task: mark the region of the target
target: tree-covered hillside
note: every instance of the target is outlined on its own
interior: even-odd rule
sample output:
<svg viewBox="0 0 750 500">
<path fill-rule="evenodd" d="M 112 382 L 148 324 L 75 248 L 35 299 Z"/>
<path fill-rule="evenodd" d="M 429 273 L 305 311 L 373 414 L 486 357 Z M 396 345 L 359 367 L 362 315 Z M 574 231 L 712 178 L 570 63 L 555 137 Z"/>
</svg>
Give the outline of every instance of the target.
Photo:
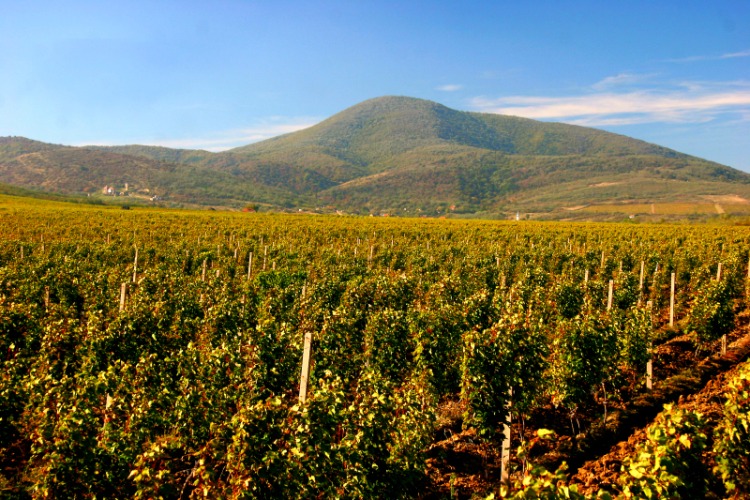
<svg viewBox="0 0 750 500">
<path fill-rule="evenodd" d="M 427 100 L 390 96 L 367 100 L 306 129 L 220 153 L 149 146 L 73 147 L 52 145 L 17 137 L 0 138 L 0 183 L 64 193 L 97 193 L 104 185 L 129 186 L 131 192 L 154 194 L 176 203 L 240 207 L 253 202 L 269 207 L 302 208 L 324 207 L 358 213 L 384 212 L 406 214 L 457 212 L 461 213 L 525 211 L 542 212 L 590 203 L 698 202 L 707 196 L 730 195 L 750 200 L 750 175 L 731 168 L 628 137 L 591 128 L 506 116 L 458 111 Z"/>
</svg>

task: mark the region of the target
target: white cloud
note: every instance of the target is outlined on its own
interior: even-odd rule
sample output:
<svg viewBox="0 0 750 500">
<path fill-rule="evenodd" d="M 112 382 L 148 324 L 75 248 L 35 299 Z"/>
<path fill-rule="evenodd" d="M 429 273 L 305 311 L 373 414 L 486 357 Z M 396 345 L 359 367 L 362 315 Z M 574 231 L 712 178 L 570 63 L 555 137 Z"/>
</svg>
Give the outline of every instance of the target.
<svg viewBox="0 0 750 500">
<path fill-rule="evenodd" d="M 712 61 L 746 57 L 750 57 L 750 49 L 741 51 L 716 55 L 702 55 L 690 56 L 682 58 L 668 59 L 664 62 L 680 63 L 684 63 L 706 61 Z"/>
<path fill-rule="evenodd" d="M 750 83 L 743 83 L 707 85 L 705 82 L 699 85 L 680 84 L 678 88 L 664 89 L 651 89 L 622 92 L 600 92 L 582 95 L 559 97 L 535 96 L 513 96 L 495 99 L 477 98 L 472 101 L 473 108 L 479 111 L 518 116 L 536 119 L 550 119 L 591 126 L 610 126 L 661 122 L 666 123 L 696 123 L 710 121 L 722 115 L 731 114 L 737 116 L 747 114 L 750 109 Z"/>
<path fill-rule="evenodd" d="M 456 84 L 448 84 L 437 87 L 436 90 L 448 92 L 454 92 L 462 89 L 464 85 Z"/>
<path fill-rule="evenodd" d="M 640 83 L 653 77 L 653 74 L 643 74 L 621 73 L 617 75 L 607 77 L 591 86 L 596 90 L 603 90 L 614 87 L 629 85 Z"/>
<path fill-rule="evenodd" d="M 319 119 L 309 118 L 295 118 L 287 119 L 279 117 L 274 117 L 253 126 L 245 128 L 228 130 L 209 134 L 202 137 L 197 137 L 174 139 L 146 139 L 134 142 L 141 145 L 159 146 L 182 149 L 199 149 L 216 152 L 238 147 L 307 128 L 319 122 Z M 114 142 L 107 142 L 93 143 L 89 142 L 84 145 L 114 145 Z"/>
<path fill-rule="evenodd" d="M 721 59 L 739 58 L 742 57 L 750 57 L 750 50 L 745 50 L 743 51 L 737 52 L 724 54 L 719 57 Z"/>
</svg>

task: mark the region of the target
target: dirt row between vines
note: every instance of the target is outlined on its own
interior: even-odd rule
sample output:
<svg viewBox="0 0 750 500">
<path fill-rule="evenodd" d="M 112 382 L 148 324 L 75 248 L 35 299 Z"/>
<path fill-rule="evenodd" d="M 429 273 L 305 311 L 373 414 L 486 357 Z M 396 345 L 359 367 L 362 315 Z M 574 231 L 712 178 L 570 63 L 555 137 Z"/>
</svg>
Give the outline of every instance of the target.
<svg viewBox="0 0 750 500">
<path fill-rule="evenodd" d="M 714 355 L 704 358 L 697 358 L 693 341 L 686 335 L 676 336 L 657 347 L 654 359 L 654 386 L 652 391 L 643 390 L 633 394 L 623 394 L 623 402 L 610 411 L 605 425 L 597 414 L 602 406 L 591 408 L 581 423 L 586 432 L 573 437 L 570 427 L 568 414 L 560 409 L 546 408 L 523 423 L 515 422 L 513 426 L 514 450 L 522 434 L 527 439 L 533 438 L 538 428 L 553 428 L 559 437 L 554 441 L 538 443 L 530 452 L 530 460 L 553 470 L 565 461 L 571 474 L 571 483 L 578 484 L 580 491 L 591 492 L 615 483 L 624 457 L 631 454 L 636 445 L 645 439 L 644 429 L 663 409 L 663 404 L 674 403 L 683 408 L 699 411 L 711 422 L 720 416 L 726 377 L 734 373 L 738 364 L 750 356 L 750 311 L 743 311 L 738 317 L 738 326 L 728 337 L 729 345 L 727 355 Z M 440 410 L 444 424 L 437 430 L 435 442 L 427 449 L 428 482 L 421 499 L 483 497 L 500 487 L 501 446 L 480 439 L 473 430 L 461 430 L 461 407 L 456 401 L 442 403 Z M 719 352 L 719 342 L 711 346 L 712 352 Z"/>
</svg>

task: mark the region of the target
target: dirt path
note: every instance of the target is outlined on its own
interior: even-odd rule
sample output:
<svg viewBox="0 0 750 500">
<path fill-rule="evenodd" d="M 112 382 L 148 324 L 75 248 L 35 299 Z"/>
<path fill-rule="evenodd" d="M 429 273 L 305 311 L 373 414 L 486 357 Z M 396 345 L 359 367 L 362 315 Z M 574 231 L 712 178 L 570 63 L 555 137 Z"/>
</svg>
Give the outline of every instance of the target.
<svg viewBox="0 0 750 500">
<path fill-rule="evenodd" d="M 717 213 L 718 214 L 725 214 L 725 210 L 723 208 L 719 203 L 715 203 L 714 206 Z"/>
</svg>

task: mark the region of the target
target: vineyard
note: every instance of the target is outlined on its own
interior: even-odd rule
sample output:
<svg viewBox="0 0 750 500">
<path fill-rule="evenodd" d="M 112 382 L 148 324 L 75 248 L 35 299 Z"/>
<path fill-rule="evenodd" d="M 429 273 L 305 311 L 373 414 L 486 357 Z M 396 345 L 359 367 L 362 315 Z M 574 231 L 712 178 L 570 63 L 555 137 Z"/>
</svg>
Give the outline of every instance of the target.
<svg viewBox="0 0 750 500">
<path fill-rule="evenodd" d="M 746 337 L 750 230 L 744 227 L 541 223 L 298 216 L 77 207 L 2 197 L 0 209 L 0 496 L 12 498 L 495 498 L 741 498 L 750 491 L 750 370 L 744 360 L 750 350 Z M 614 470 L 587 481 L 578 468 L 602 456 L 637 428 L 642 435 Z M 710 415 L 678 405 L 716 376 L 726 377 L 714 394 Z M 686 372 L 697 376 L 691 387 Z"/>
</svg>

